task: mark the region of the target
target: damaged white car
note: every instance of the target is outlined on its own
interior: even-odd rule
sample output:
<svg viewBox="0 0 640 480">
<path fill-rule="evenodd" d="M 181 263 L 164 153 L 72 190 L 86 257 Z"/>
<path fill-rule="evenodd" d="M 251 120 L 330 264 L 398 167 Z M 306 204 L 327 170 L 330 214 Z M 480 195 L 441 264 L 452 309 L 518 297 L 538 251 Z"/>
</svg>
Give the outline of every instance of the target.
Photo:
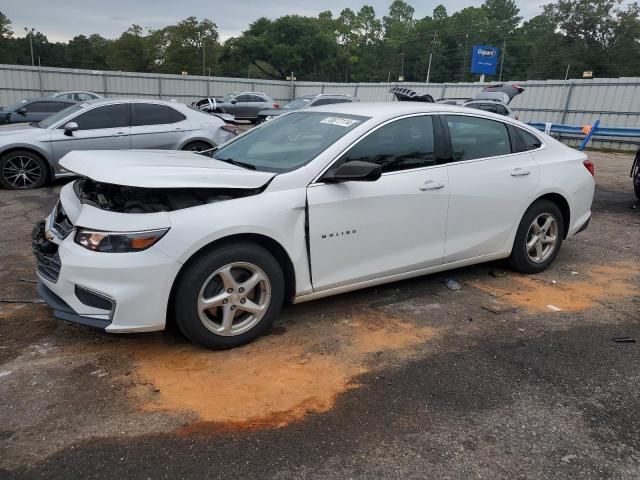
<svg viewBox="0 0 640 480">
<path fill-rule="evenodd" d="M 386 104 L 342 104 L 295 112 L 260 126 L 220 147 L 210 158 L 186 152 L 146 151 L 74 151 L 61 160 L 62 167 L 83 177 L 63 187 L 58 204 L 49 217 L 34 228 L 33 247 L 37 260 L 40 295 L 52 306 L 58 318 L 114 332 L 162 330 L 171 318 L 191 341 L 212 348 L 229 348 L 251 341 L 267 330 L 285 301 L 301 302 L 370 286 L 506 257 L 515 269 L 529 273 L 541 272 L 555 260 L 563 241 L 587 227 L 594 190 L 593 165 L 582 154 L 513 119 L 471 109 L 430 104 L 390 103 Z"/>
</svg>

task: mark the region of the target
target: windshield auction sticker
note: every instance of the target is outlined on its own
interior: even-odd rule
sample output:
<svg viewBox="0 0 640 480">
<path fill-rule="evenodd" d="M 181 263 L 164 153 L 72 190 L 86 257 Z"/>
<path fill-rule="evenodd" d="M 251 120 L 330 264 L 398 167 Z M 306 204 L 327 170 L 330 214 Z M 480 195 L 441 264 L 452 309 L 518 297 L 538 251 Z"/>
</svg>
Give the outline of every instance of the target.
<svg viewBox="0 0 640 480">
<path fill-rule="evenodd" d="M 359 122 L 359 120 L 349 119 L 350 118 L 332 117 L 326 117 L 319 123 L 345 127 L 350 127 L 355 124 Z"/>
</svg>

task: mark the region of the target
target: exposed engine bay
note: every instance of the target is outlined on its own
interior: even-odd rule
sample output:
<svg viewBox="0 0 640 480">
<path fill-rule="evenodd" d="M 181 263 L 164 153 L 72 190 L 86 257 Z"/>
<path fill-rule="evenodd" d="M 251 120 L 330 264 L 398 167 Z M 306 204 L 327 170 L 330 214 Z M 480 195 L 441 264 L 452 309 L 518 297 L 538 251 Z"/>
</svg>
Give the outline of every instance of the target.
<svg viewBox="0 0 640 480">
<path fill-rule="evenodd" d="M 121 213 L 149 213 L 173 211 L 216 202 L 256 195 L 265 190 L 267 184 L 259 188 L 249 189 L 223 188 L 147 188 L 119 185 L 97 182 L 88 178 L 84 178 L 75 182 L 73 186 L 75 192 L 81 202 L 103 210 Z"/>
</svg>

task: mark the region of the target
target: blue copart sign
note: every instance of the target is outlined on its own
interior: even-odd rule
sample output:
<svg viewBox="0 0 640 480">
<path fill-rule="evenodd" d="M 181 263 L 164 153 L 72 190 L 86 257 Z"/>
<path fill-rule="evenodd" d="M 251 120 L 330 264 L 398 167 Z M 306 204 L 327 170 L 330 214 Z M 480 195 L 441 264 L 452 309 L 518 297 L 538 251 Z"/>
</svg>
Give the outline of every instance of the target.
<svg viewBox="0 0 640 480">
<path fill-rule="evenodd" d="M 499 49 L 495 47 L 482 45 L 474 45 L 473 50 L 471 68 L 471 73 L 478 74 L 495 75 L 496 73 L 499 55 Z"/>
</svg>

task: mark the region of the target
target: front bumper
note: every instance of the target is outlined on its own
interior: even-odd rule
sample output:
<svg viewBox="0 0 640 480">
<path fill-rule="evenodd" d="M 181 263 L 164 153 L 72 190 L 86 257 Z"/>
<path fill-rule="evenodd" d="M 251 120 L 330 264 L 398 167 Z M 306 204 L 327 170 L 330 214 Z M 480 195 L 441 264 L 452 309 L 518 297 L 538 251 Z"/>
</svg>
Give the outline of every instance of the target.
<svg viewBox="0 0 640 480">
<path fill-rule="evenodd" d="M 53 310 L 54 316 L 61 320 L 79 324 L 104 331 L 111 323 L 111 321 L 87 316 L 78 315 L 72 308 L 53 292 L 41 281 L 39 281 L 36 288 L 38 294 Z"/>
<path fill-rule="evenodd" d="M 53 234 L 46 234 L 50 229 L 48 221 L 43 229 L 47 237 L 55 241 L 56 248 L 51 246 L 52 240 L 44 240 L 48 250 L 47 255 L 57 257 L 59 267 L 56 276 L 40 268 L 41 259 L 36 255 L 38 261 L 39 295 L 52 307 L 57 318 L 114 333 L 139 332 L 161 330 L 165 327 L 168 301 L 173 283 L 181 266 L 178 262 L 168 257 L 156 248 L 134 253 L 108 253 L 92 252 L 76 244 L 73 239 L 73 231 L 61 241 Z M 34 251 L 37 247 L 37 226 L 34 230 Z"/>
</svg>

